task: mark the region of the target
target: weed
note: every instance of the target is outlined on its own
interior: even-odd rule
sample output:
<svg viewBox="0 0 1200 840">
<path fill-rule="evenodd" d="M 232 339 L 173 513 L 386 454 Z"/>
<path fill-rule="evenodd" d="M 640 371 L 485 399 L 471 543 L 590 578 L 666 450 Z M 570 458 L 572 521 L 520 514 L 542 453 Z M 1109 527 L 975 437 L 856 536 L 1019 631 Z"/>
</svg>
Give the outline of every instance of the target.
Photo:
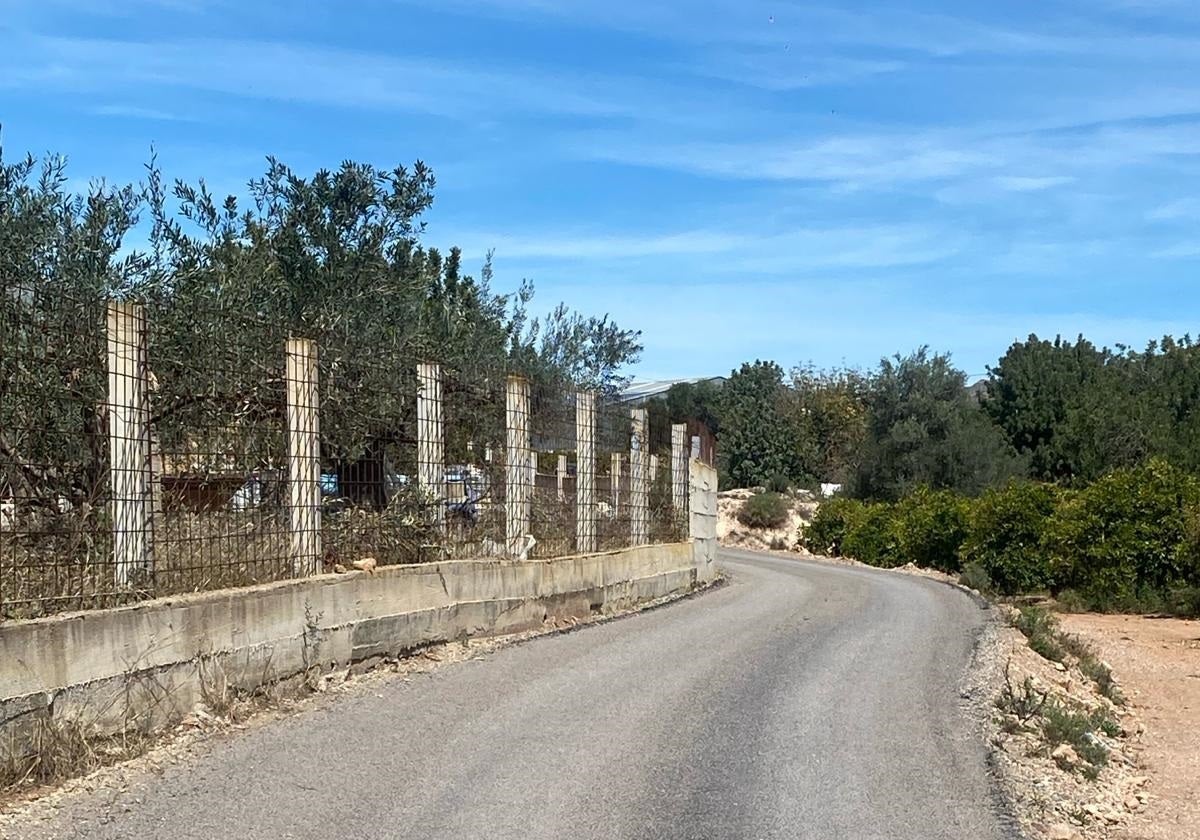
<svg viewBox="0 0 1200 840">
<path fill-rule="evenodd" d="M 60 720 L 49 713 L 39 714 L 21 739 L 13 738 L 0 748 L 0 790 L 11 790 L 26 786 L 48 785 L 92 772 L 102 767 L 137 757 L 146 752 L 152 742 L 151 736 L 141 729 L 131 728 L 112 736 L 98 738 L 86 723 L 75 720 Z"/>
<path fill-rule="evenodd" d="M 1057 619 L 1045 609 L 1035 606 L 1027 606 L 1021 608 L 1013 623 L 1027 638 L 1031 649 L 1047 659 L 1055 662 L 1066 663 L 1068 657 L 1074 658 L 1082 674 L 1093 682 L 1101 694 L 1115 704 L 1123 704 L 1124 698 L 1109 667 L 1099 660 L 1093 650 L 1086 641 L 1077 636 L 1062 632 L 1058 627 Z"/>
<path fill-rule="evenodd" d="M 990 594 L 993 590 L 992 582 L 983 566 L 977 563 L 968 563 L 963 569 L 959 577 L 960 584 L 983 594 Z"/>
<path fill-rule="evenodd" d="M 1073 747 L 1078 755 L 1094 768 L 1102 767 L 1108 762 L 1108 748 L 1096 737 L 1097 730 L 1106 734 L 1119 730 L 1117 723 L 1102 710 L 1087 711 L 1056 701 L 1046 703 L 1042 711 L 1042 733 L 1050 747 L 1065 743 Z"/>
<path fill-rule="evenodd" d="M 1015 687 L 1011 679 L 1010 665 L 1005 666 L 1005 686 L 996 702 L 997 707 L 1004 713 L 1014 715 L 1022 726 L 1042 713 L 1048 699 L 1048 693 L 1036 691 L 1031 678 L 1027 676 L 1020 687 Z"/>
<path fill-rule="evenodd" d="M 1057 621 L 1053 615 L 1043 608 L 1035 606 L 1021 607 L 1012 624 L 1026 636 L 1030 647 L 1045 659 L 1061 663 L 1066 659 L 1067 653 L 1062 646 L 1057 628 Z"/>
</svg>

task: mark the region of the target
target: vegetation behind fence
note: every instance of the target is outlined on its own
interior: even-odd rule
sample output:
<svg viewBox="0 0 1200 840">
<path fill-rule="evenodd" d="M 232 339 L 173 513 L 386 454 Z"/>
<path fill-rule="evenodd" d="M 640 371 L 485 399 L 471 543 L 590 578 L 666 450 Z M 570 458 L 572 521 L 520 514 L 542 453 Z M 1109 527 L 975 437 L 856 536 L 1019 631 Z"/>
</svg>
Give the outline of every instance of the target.
<svg viewBox="0 0 1200 840">
<path fill-rule="evenodd" d="M 677 539 L 686 534 L 688 435 L 646 428 L 645 412 L 618 404 L 619 370 L 639 353 L 638 333 L 560 307 L 541 320 L 528 316 L 529 286 L 510 296 L 492 293 L 490 260 L 477 280 L 463 273 L 457 249 L 446 255 L 419 245 L 420 214 L 432 200 L 432 175 L 421 165 L 387 171 L 352 163 L 305 180 L 272 159 L 264 176 L 250 184 L 250 205 L 210 197 L 202 184 L 165 186 L 155 165 L 136 188 L 95 184 L 82 197 L 69 192 L 62 160 L 5 162 L 0 159 L 0 619 L 125 603 L 143 597 L 249 584 L 315 573 L 466 556 L 535 557 Z M 147 246 L 133 251 L 123 241 L 134 229 L 148 231 Z"/>
</svg>

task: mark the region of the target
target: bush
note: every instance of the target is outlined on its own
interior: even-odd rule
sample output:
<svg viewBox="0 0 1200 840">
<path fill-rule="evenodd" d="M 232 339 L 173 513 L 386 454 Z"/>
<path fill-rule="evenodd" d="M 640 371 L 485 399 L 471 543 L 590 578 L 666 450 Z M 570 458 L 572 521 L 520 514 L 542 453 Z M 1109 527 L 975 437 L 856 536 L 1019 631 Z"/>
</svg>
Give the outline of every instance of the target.
<svg viewBox="0 0 1200 840">
<path fill-rule="evenodd" d="M 784 525 L 788 520 L 790 508 L 787 501 L 782 495 L 772 492 L 766 492 L 757 494 L 746 500 L 737 515 L 740 522 L 748 527 L 760 529 L 775 529 Z"/>
<path fill-rule="evenodd" d="M 1014 620 L 1013 624 L 1027 639 L 1031 649 L 1046 659 L 1055 662 L 1064 662 L 1067 652 L 1060 642 L 1057 619 L 1048 611 L 1040 607 L 1030 606 L 1021 608 Z"/>
<path fill-rule="evenodd" d="M 785 494 L 790 491 L 792 484 L 788 477 L 781 475 L 774 475 L 767 481 L 766 486 L 767 491 L 779 494 Z"/>
<path fill-rule="evenodd" d="M 890 568 L 902 565 L 899 537 L 895 507 L 884 503 L 866 505 L 862 514 L 852 524 L 843 541 L 842 550 L 845 555 L 868 565 Z"/>
<path fill-rule="evenodd" d="M 985 569 L 977 563 L 969 563 L 964 565 L 958 580 L 959 584 L 967 587 L 985 595 L 992 594 L 994 590 L 992 582 Z"/>
<path fill-rule="evenodd" d="M 986 492 L 972 505 L 967 539 L 962 548 L 962 563 L 978 565 L 986 574 L 997 592 L 1004 596 L 1047 589 L 1052 582 L 1051 565 L 1042 545 L 1042 534 L 1062 492 L 1049 485 L 1032 483 L 1014 482 L 1004 487 Z"/>
<path fill-rule="evenodd" d="M 961 549 L 967 537 L 970 508 L 970 503 L 965 499 L 949 491 L 935 491 L 921 486 L 895 506 L 900 553 L 903 561 L 949 573 L 960 571 L 961 566 Z"/>
<path fill-rule="evenodd" d="M 865 513 L 865 504 L 852 499 L 834 498 L 822 502 L 819 506 L 812 522 L 806 527 L 802 536 L 802 541 L 806 549 L 813 554 L 835 556 L 841 556 L 846 535 L 854 525 Z"/>
<path fill-rule="evenodd" d="M 1194 534 L 1194 513 L 1200 498 L 1200 485 L 1195 478 L 1160 460 L 1153 460 L 1141 467 L 1111 472 L 1063 502 L 1048 523 L 1043 541 L 1052 559 L 1055 581 L 1059 586 L 1071 588 L 1083 602 L 1096 609 L 1141 609 L 1146 603 L 1161 605 L 1169 588 L 1196 581 L 1197 569 Z"/>
</svg>

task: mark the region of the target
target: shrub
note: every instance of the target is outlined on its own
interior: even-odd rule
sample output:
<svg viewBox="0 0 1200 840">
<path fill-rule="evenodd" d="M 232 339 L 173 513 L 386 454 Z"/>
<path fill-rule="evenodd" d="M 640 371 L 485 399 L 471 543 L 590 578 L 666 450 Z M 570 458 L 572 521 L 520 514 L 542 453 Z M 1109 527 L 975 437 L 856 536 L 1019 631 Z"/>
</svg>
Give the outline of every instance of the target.
<svg viewBox="0 0 1200 840">
<path fill-rule="evenodd" d="M 895 507 L 885 503 L 868 504 L 862 513 L 851 526 L 843 541 L 842 550 L 845 555 L 870 565 L 888 568 L 902 565 Z"/>
<path fill-rule="evenodd" d="M 760 529 L 775 529 L 781 527 L 788 521 L 789 507 L 787 500 L 780 494 L 772 492 L 763 492 L 755 495 L 746 500 L 738 513 L 738 520 L 748 527 Z"/>
<path fill-rule="evenodd" d="M 791 482 L 786 476 L 777 474 L 771 477 L 766 483 L 766 490 L 778 494 L 785 494 L 789 492 L 792 486 Z"/>
<path fill-rule="evenodd" d="M 1051 613 L 1040 607 L 1031 606 L 1021 608 L 1012 624 L 1027 637 L 1030 648 L 1047 660 L 1062 663 L 1066 658 L 1066 652 L 1060 642 L 1057 621 Z"/>
<path fill-rule="evenodd" d="M 904 562 L 949 573 L 959 571 L 961 548 L 967 537 L 970 503 L 965 499 L 949 491 L 936 491 L 921 487 L 901 500 L 896 508 L 897 528 L 900 552 Z"/>
<path fill-rule="evenodd" d="M 1178 615 L 1193 618 L 1200 618 L 1200 585 L 1185 585 L 1172 588 L 1166 596 L 1168 612 Z"/>
<path fill-rule="evenodd" d="M 985 569 L 977 563 L 969 563 L 964 565 L 958 581 L 962 585 L 985 595 L 991 594 L 993 590 L 993 584 Z"/>
<path fill-rule="evenodd" d="M 1032 483 L 1015 482 L 1001 488 L 988 491 L 973 503 L 969 523 L 969 532 L 961 554 L 963 564 L 977 564 L 987 575 L 997 592 L 1005 596 L 1046 589 L 1052 581 L 1050 562 L 1042 546 L 1042 536 L 1048 519 L 1053 512 L 1061 492 L 1049 485 Z"/>
<path fill-rule="evenodd" d="M 1108 760 L 1108 751 L 1094 734 L 1099 731 L 1111 736 L 1119 731 L 1119 725 L 1103 710 L 1088 711 L 1051 700 L 1042 710 L 1042 734 L 1051 747 L 1066 743 L 1072 746 L 1078 755 L 1091 765 L 1091 771 L 1085 770 L 1086 775 L 1094 777 L 1096 769 L 1105 765 Z"/>
<path fill-rule="evenodd" d="M 865 512 L 865 505 L 856 499 L 834 498 L 822 502 L 818 508 L 813 520 L 804 530 L 802 541 L 806 549 L 814 554 L 834 556 L 841 556 L 846 535 Z"/>
<path fill-rule="evenodd" d="M 1087 604 L 1099 609 L 1137 609 L 1149 600 L 1160 603 L 1167 588 L 1196 579 L 1196 564 L 1192 547 L 1192 516 L 1200 496 L 1200 485 L 1195 478 L 1156 458 L 1142 467 L 1112 471 L 1062 503 L 1048 522 L 1043 541 L 1052 559 L 1056 583 L 1075 590 Z"/>
</svg>

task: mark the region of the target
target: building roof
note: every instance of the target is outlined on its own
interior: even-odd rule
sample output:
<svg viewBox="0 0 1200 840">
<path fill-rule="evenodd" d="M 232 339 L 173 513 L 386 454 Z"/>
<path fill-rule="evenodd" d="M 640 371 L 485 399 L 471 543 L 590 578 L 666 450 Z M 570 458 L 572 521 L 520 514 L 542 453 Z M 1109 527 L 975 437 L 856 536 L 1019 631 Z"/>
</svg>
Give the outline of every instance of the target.
<svg viewBox="0 0 1200 840">
<path fill-rule="evenodd" d="M 621 402 L 632 403 L 640 403 L 655 397 L 663 396 L 675 384 L 694 384 L 700 382 L 723 382 L 726 377 L 696 377 L 692 378 L 661 380 L 634 380 L 618 394 L 618 398 Z"/>
</svg>

